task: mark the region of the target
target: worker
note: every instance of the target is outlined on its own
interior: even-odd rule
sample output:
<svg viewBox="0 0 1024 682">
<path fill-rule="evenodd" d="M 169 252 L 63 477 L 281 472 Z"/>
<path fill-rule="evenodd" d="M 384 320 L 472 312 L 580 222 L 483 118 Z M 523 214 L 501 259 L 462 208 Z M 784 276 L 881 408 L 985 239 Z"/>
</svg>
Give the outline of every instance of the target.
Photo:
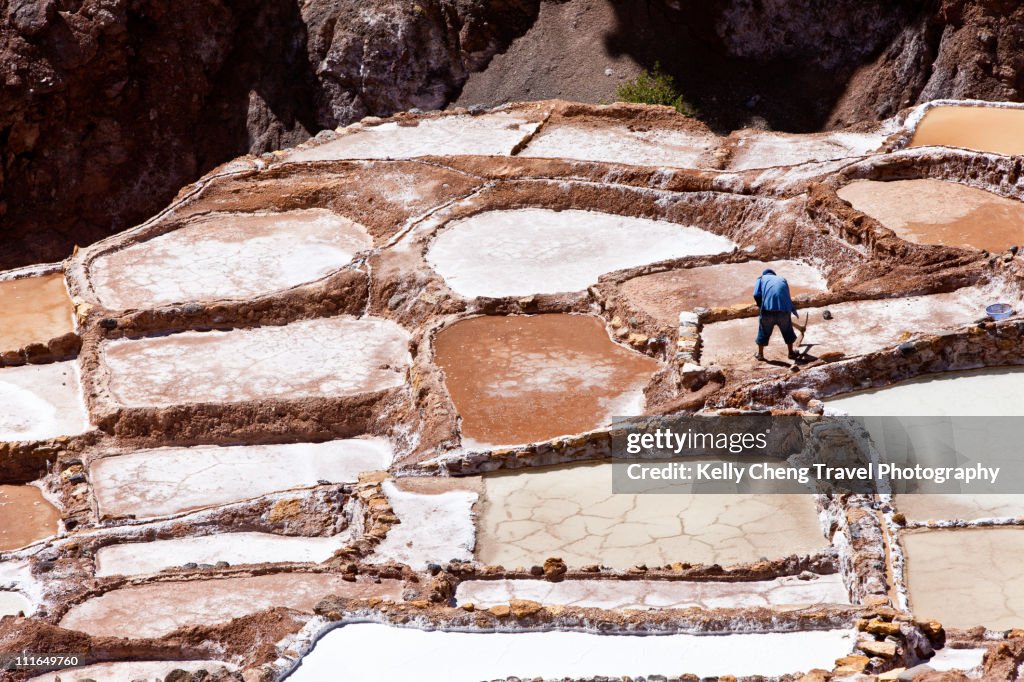
<svg viewBox="0 0 1024 682">
<path fill-rule="evenodd" d="M 791 298 L 789 286 L 786 279 L 777 275 L 772 269 L 766 268 L 756 282 L 753 294 L 754 299 L 759 309 L 759 328 L 756 338 L 757 352 L 754 357 L 759 361 L 765 361 L 764 350 L 770 339 L 775 327 L 778 326 L 788 349 L 788 358 L 793 359 L 798 358 L 793 346 L 797 338 L 791 316 L 799 317 Z"/>
</svg>

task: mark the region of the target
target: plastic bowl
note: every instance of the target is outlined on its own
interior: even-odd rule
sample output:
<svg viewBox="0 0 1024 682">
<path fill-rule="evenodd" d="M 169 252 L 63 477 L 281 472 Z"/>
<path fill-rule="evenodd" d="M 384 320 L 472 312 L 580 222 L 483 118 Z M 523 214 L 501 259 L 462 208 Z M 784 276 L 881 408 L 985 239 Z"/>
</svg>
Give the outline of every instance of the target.
<svg viewBox="0 0 1024 682">
<path fill-rule="evenodd" d="M 988 306 L 986 309 L 986 313 L 994 320 L 1001 320 L 1010 317 L 1014 312 L 1009 304 L 1001 303 L 997 303 Z"/>
</svg>

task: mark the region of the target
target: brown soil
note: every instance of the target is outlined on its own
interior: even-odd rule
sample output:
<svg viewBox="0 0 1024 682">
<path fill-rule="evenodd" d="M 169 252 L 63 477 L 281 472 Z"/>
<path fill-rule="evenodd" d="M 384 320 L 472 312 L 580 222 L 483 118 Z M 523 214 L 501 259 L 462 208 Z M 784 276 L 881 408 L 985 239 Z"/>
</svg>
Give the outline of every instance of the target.
<svg viewBox="0 0 1024 682">
<path fill-rule="evenodd" d="M 623 395 L 641 389 L 658 366 L 653 360 L 619 347 L 610 340 L 599 318 L 564 315 L 543 315 L 531 317 L 480 317 L 462 321 L 440 332 L 435 339 L 435 359 L 445 373 L 446 384 L 461 417 L 463 437 L 476 443 L 511 444 L 531 442 L 586 431 L 608 423 Z M 619 404 L 619 410 L 628 410 L 628 404 Z"/>
<path fill-rule="evenodd" d="M 74 331 L 72 305 L 64 284 L 63 274 L 56 273 L 50 275 L 0 281 L 0 348 L 0 352 L 19 349 L 33 343 L 43 343 Z"/>
<path fill-rule="evenodd" d="M 38 540 L 54 535 L 57 531 L 60 512 L 45 498 L 37 487 L 25 485 L 0 485 L 0 551 L 20 548 Z"/>
</svg>

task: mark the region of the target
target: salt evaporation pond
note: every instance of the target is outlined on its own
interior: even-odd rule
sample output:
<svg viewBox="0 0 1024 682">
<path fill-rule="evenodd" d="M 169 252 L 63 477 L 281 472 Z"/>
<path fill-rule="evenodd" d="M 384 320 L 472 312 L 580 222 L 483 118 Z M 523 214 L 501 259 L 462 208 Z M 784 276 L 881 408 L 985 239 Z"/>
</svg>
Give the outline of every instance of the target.
<svg viewBox="0 0 1024 682">
<path fill-rule="evenodd" d="M 89 422 L 83 398 L 78 367 L 75 361 L 34 365 L 26 365 L 0 369 L 0 442 L 43 440 L 60 436 L 70 436 L 82 434 L 89 429 Z"/>
<path fill-rule="evenodd" d="M 234 565 L 293 562 L 306 562 L 319 563 L 327 560 L 350 539 L 347 533 L 326 537 L 287 536 L 258 532 L 229 532 L 203 536 L 121 544 L 104 546 L 96 554 L 96 576 L 148 574 L 189 563 L 213 565 L 221 561 Z"/>
<path fill-rule="evenodd" d="M 291 682 L 321 682 L 335 677 L 343 669 L 346 682 L 406 679 L 414 669 L 417 682 L 461 682 L 484 679 L 503 679 L 512 675 L 526 679 L 577 679 L 604 676 L 676 675 L 685 672 L 700 676 L 751 675 L 777 676 L 819 668 L 832 669 L 835 659 L 849 654 L 856 640 L 855 633 L 847 629 L 788 633 L 709 635 L 670 634 L 643 636 L 556 631 L 505 633 L 482 633 L 430 631 L 368 623 L 354 623 L 328 632 L 287 679 Z M 365 655 L 368 651 L 388 652 L 379 656 Z"/>
<path fill-rule="evenodd" d="M 123 405 L 133 407 L 165 407 L 188 403 L 227 403 L 266 398 L 337 397 L 378 391 L 402 385 L 411 360 L 408 348 L 409 334 L 396 323 L 380 318 L 339 317 L 304 320 L 285 325 L 228 331 L 184 332 L 165 336 L 107 341 L 102 347 L 102 356 L 110 371 L 110 393 Z"/>
<path fill-rule="evenodd" d="M 770 268 L 788 281 L 792 296 L 827 292 L 827 283 L 819 270 L 802 262 L 790 260 L 781 260 L 772 262 L 753 261 L 665 271 L 627 280 L 621 287 L 622 292 L 661 324 L 676 325 L 681 311 L 692 311 L 695 307 L 718 308 L 755 304 L 752 293 L 756 281 L 764 269 Z"/>
<path fill-rule="evenodd" d="M 711 133 L 668 129 L 641 130 L 604 121 L 602 127 L 570 123 L 549 124 L 532 140 L 519 156 L 530 157 L 587 160 L 636 165 L 693 168 L 714 168 L 713 151 L 720 146 L 721 140 Z"/>
<path fill-rule="evenodd" d="M 72 304 L 61 273 L 6 280 L 0 280 L 0 352 L 19 349 L 32 343 L 43 343 L 74 331 L 74 316 Z"/>
<path fill-rule="evenodd" d="M 0 590 L 0 618 L 7 616 L 16 616 L 20 613 L 27 615 L 32 615 L 34 609 L 31 601 L 19 592 L 7 590 Z"/>
<path fill-rule="evenodd" d="M 916 243 L 975 248 L 998 252 L 1024 242 L 1024 202 L 1003 197 L 993 193 L 958 183 L 931 179 L 915 179 L 882 182 L 862 180 L 854 182 L 840 189 L 837 194 L 858 210 L 871 216 L 903 238 Z"/>
<path fill-rule="evenodd" d="M 315 486 L 322 480 L 338 483 L 357 481 L 359 472 L 385 469 L 390 465 L 393 454 L 390 445 L 382 439 L 350 439 L 316 443 L 217 447 L 209 446 L 159 448 L 99 459 L 90 465 L 90 478 L 100 515 L 113 518 L 131 516 L 138 518 L 156 517 L 254 498 L 278 491 Z"/>
<path fill-rule="evenodd" d="M 1024 411 L 1024 367 L 1002 367 L 925 375 L 881 388 L 841 395 L 826 400 L 827 408 L 865 418 L 865 424 L 875 439 L 885 438 L 884 423 L 875 418 L 899 418 L 903 428 L 916 429 L 918 442 L 927 437 L 931 456 L 940 457 L 947 446 L 964 451 L 979 449 L 985 453 L 979 460 L 990 466 L 1000 457 L 1017 457 L 1016 448 L 1017 439 L 998 437 L 986 445 L 975 431 L 953 432 L 950 417 L 1019 417 Z M 897 496 L 898 509 L 908 518 L 921 521 L 962 519 L 969 520 L 997 517 L 1016 517 L 1024 515 L 1024 496 L 1008 494 L 961 494 L 923 493 Z M 1016 428 L 1011 422 L 989 422 L 989 429 Z M 951 461 L 936 464 L 953 465 Z"/>
<path fill-rule="evenodd" d="M 848 593 L 839 574 L 817 576 L 809 581 L 791 576 L 762 581 L 723 582 L 712 581 L 616 580 L 565 580 L 558 582 L 527 579 L 507 580 L 470 580 L 459 584 L 456 594 L 457 604 L 473 603 L 479 609 L 507 603 L 514 599 L 534 601 L 541 604 L 607 609 L 724 608 L 760 608 L 849 603 Z"/>
<path fill-rule="evenodd" d="M 215 213 L 196 218 L 178 229 L 100 256 L 89 267 L 90 280 L 101 302 L 113 309 L 148 308 L 174 303 L 249 298 L 314 281 L 348 264 L 356 253 L 372 248 L 373 241 L 363 226 L 325 209 L 308 209 L 276 213 Z"/>
<path fill-rule="evenodd" d="M 279 573 L 248 577 L 162 582 L 117 589 L 73 606 L 60 621 L 61 628 L 80 631 L 96 637 L 159 638 L 183 626 L 221 623 L 274 607 L 283 607 L 310 613 L 319 601 L 330 595 L 352 598 L 378 597 L 399 600 L 401 593 L 401 581 L 386 581 L 381 584 L 345 581 L 341 574 Z"/>
<path fill-rule="evenodd" d="M 27 485 L 0 485 L 0 551 L 16 549 L 53 535 L 57 532 L 60 513 L 42 494 L 39 488 Z"/>
<path fill-rule="evenodd" d="M 350 128 L 331 141 L 289 153 L 286 160 L 293 162 L 350 159 L 397 159 L 433 155 L 508 155 L 537 129 L 539 122 L 533 122 L 523 117 L 507 113 L 492 113 L 479 116 L 444 116 L 419 120 L 415 123 L 394 121 L 373 125 Z"/>
<path fill-rule="evenodd" d="M 236 666 L 226 662 L 214 661 L 125 661 L 117 662 L 101 663 L 72 669 L 68 669 L 29 678 L 29 682 L 106 682 L 162 680 L 174 670 L 182 670 L 192 673 L 202 670 L 212 673 L 225 669 L 229 671 L 237 670 Z"/>
<path fill-rule="evenodd" d="M 588 316 L 548 314 L 533 316 L 484 316 L 461 321 L 439 332 L 434 342 L 435 360 L 445 373 L 445 382 L 461 418 L 463 445 L 469 447 L 520 444 L 588 431 L 610 423 L 612 415 L 632 416 L 643 412 L 643 389 L 658 367 L 657 361 L 611 342 L 602 320 Z"/>
<path fill-rule="evenodd" d="M 450 223 L 434 240 L 427 253 L 428 261 L 454 291 L 464 297 L 498 297 L 579 291 L 596 282 L 599 276 L 605 273 L 658 261 L 689 256 L 710 255 L 732 251 L 737 245 L 729 239 L 698 228 L 669 222 L 589 211 L 528 208 L 485 212 Z"/>
<path fill-rule="evenodd" d="M 641 563 L 656 567 L 678 562 L 728 565 L 823 551 L 827 543 L 821 530 L 813 496 L 796 494 L 612 494 L 612 463 L 604 463 L 525 472 L 520 471 L 483 476 L 484 490 L 478 524 L 477 559 L 490 565 L 529 566 L 542 564 L 546 557 L 559 556 L 570 566 L 596 564 L 624 570 Z"/>
<path fill-rule="evenodd" d="M 992 630 L 1005 630 L 1024 627 L 1024 529 L 1003 527 L 911 532 L 902 534 L 900 539 L 905 551 L 907 580 L 911 606 L 916 617 L 941 621 L 945 627 L 965 629 L 981 625 Z"/>
<path fill-rule="evenodd" d="M 1010 155 L 1024 154 L 1024 109 L 1018 107 L 966 106 L 938 106 L 929 108 L 915 130 L 909 147 L 934 145 L 961 147 L 974 150 Z"/>
</svg>

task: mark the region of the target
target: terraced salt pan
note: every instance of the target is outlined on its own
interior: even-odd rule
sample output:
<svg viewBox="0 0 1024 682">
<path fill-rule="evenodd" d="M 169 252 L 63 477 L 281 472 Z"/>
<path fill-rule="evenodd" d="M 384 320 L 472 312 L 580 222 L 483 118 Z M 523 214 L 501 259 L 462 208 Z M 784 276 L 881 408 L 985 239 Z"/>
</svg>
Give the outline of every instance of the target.
<svg viewBox="0 0 1024 682">
<path fill-rule="evenodd" d="M 911 607 L 917 617 L 940 620 L 945 627 L 964 629 L 980 625 L 996 631 L 1024 627 L 1024 528 L 982 528 L 903 533 L 900 538 L 906 557 L 906 574 Z"/>
<path fill-rule="evenodd" d="M 659 366 L 655 360 L 613 343 L 600 319 L 588 316 L 547 314 L 534 316 L 486 316 L 463 320 L 441 331 L 434 341 L 435 360 L 445 373 L 445 383 L 460 416 L 463 447 L 469 448 L 528 443 L 587 431 L 609 424 L 613 415 L 640 415 L 644 405 L 643 389 Z"/>
<path fill-rule="evenodd" d="M 616 581 L 598 580 L 564 580 L 556 583 L 543 580 L 475 580 L 461 583 L 455 592 L 458 604 L 470 603 L 483 608 L 509 603 L 512 599 L 529 600 L 544 604 L 606 609 L 717 608 L 742 608 L 833 604 L 849 604 L 849 598 L 841 577 L 837 574 L 820 576 L 813 580 L 804 580 L 791 576 L 756 582 L 700 582 L 637 580 Z"/>
<path fill-rule="evenodd" d="M 181 228 L 100 256 L 89 267 L 90 280 L 101 302 L 113 309 L 150 308 L 173 303 L 249 298 L 314 281 L 348 264 L 356 253 L 372 248 L 373 241 L 364 227 L 328 210 L 308 209 L 274 213 L 215 213 L 197 218 Z"/>
<path fill-rule="evenodd" d="M 0 347 L 0 351 L 16 350 L 33 343 L 43 343 L 74 331 L 74 317 L 73 308 L 61 273 L 0 281 Z"/>
<path fill-rule="evenodd" d="M 390 465 L 393 455 L 390 445 L 382 439 L 369 438 L 310 443 L 221 447 L 162 448 L 103 458 L 90 464 L 90 478 L 101 516 L 146 518 L 163 516 L 257 497 L 274 492 L 317 485 L 322 480 L 336 483 L 356 481 L 360 472 L 385 469 Z"/>
<path fill-rule="evenodd" d="M 161 637 L 183 626 L 221 623 L 274 607 L 283 607 L 311 613 L 317 602 L 329 595 L 354 598 L 374 596 L 399 600 L 401 593 L 401 581 L 386 581 L 382 584 L 345 582 L 339 574 L 280 573 L 248 577 L 156 583 L 113 590 L 72 607 L 59 623 L 62 627 L 96 636 L 139 638 Z"/>
<path fill-rule="evenodd" d="M 128 407 L 163 407 L 188 403 L 226 403 L 269 398 L 338 397 L 378 391 L 402 385 L 410 361 L 408 333 L 394 322 L 378 318 L 339 317 L 299 321 L 283 326 L 208 332 L 187 332 L 138 340 L 124 339 L 109 341 L 102 346 L 103 358 L 110 371 L 109 389 L 116 400 Z"/>
<path fill-rule="evenodd" d="M 213 564 L 222 561 L 235 565 L 290 562 L 306 562 L 319 563 L 327 560 L 350 539 L 347 533 L 329 537 L 283 536 L 270 533 L 252 532 L 238 532 L 146 542 L 111 545 L 101 548 L 96 555 L 96 576 L 149 574 L 188 563 Z"/>
<path fill-rule="evenodd" d="M 917 126 L 909 146 L 913 147 L 933 145 L 951 146 L 1009 155 L 1024 154 L 1024 109 L 1007 107 L 985 106 L 937 106 L 929 109 Z"/>
<path fill-rule="evenodd" d="M 700 494 L 612 494 L 612 463 L 603 463 L 532 472 L 484 476 L 484 494 L 480 515 L 477 556 L 482 562 L 510 567 L 538 565 L 551 556 L 561 557 L 569 566 L 596 564 L 623 569 L 642 563 L 657 567 L 680 561 L 726 565 L 819 552 L 826 544 L 819 525 L 813 495 Z"/>
<path fill-rule="evenodd" d="M 529 144 L 519 156 L 586 160 L 636 165 L 699 168 L 713 167 L 712 153 L 722 143 L 714 135 L 667 129 L 634 130 L 624 125 L 609 124 L 599 127 L 564 124 L 549 124 Z"/>
<path fill-rule="evenodd" d="M 809 354 L 816 357 L 828 352 L 840 352 L 850 357 L 892 347 L 909 338 L 948 331 L 985 317 L 985 308 L 999 295 L 980 288 L 964 288 L 954 292 L 904 298 L 849 302 L 828 306 L 833 319 L 823 320 L 823 308 L 800 309 L 801 322 L 805 314 L 809 315 L 809 325 L 804 341 L 811 345 Z M 757 319 L 752 317 L 708 324 L 702 330 L 702 364 L 714 364 L 728 369 L 752 371 L 778 371 L 778 366 L 760 363 L 753 359 L 754 341 L 757 331 Z M 766 357 L 777 360 L 785 358 L 786 350 L 777 329 L 766 351 Z"/>
<path fill-rule="evenodd" d="M 79 435 L 89 429 L 89 421 L 83 399 L 78 367 L 75 361 L 37 365 L 27 365 L 0 369 L 0 442 L 41 440 L 61 436 Z"/>
<path fill-rule="evenodd" d="M 836 658 L 849 654 L 855 642 L 855 633 L 845 630 L 715 636 L 678 634 L 650 636 L 597 634 L 559 631 L 507 633 L 483 633 L 427 631 L 368 623 L 349 624 L 327 633 L 288 678 L 288 682 L 321 682 L 344 670 L 346 682 L 405 679 L 413 669 L 419 682 L 460 682 L 483 679 L 502 679 L 513 675 L 526 679 L 540 678 L 549 679 L 662 675 L 695 674 L 699 676 L 750 675 L 778 676 L 818 668 L 832 669 Z M 388 651 L 386 656 L 359 655 L 368 651 Z"/>
<path fill-rule="evenodd" d="M 30 600 L 20 593 L 15 591 L 0 590 L 0 619 L 4 616 L 17 616 L 20 612 L 30 616 L 34 611 L 33 606 Z"/>
<path fill-rule="evenodd" d="M 385 480 L 382 485 L 396 516 L 401 520 L 400 524 L 391 527 L 387 535 L 376 548 L 370 561 L 377 562 L 393 561 L 409 565 L 416 570 L 424 570 L 429 563 L 446 563 L 451 560 L 472 561 L 475 542 L 475 529 L 473 509 L 479 494 L 456 483 L 451 490 L 417 492 L 406 488 L 416 485 L 414 480 L 406 483 Z"/>
<path fill-rule="evenodd" d="M 234 671 L 237 667 L 229 663 L 217 661 L 156 661 L 152 662 L 136 661 L 103 663 L 72 669 L 68 669 L 29 678 L 29 682 L 83 682 L 90 680 L 97 682 L 109 682 L 134 680 L 161 680 L 174 670 L 183 670 L 191 673 L 203 670 L 213 673 L 223 669 Z"/>
<path fill-rule="evenodd" d="M 350 128 L 334 140 L 290 153 L 286 159 L 291 162 L 348 159 L 399 159 L 433 155 L 508 155 L 535 131 L 540 124 L 510 113 L 492 113 L 478 116 L 456 115 L 421 120 L 415 124 L 403 122 L 389 122 L 378 125 Z"/>
<path fill-rule="evenodd" d="M 737 246 L 731 240 L 701 229 L 669 222 L 589 211 L 529 208 L 484 212 L 449 224 L 434 240 L 427 253 L 427 260 L 457 294 L 469 298 L 481 296 L 496 297 L 579 291 L 594 283 L 601 274 L 667 259 L 729 252 Z"/>
<path fill-rule="evenodd" d="M 39 488 L 27 485 L 0 485 L 0 551 L 20 548 L 57 533 L 60 513 L 42 494 Z"/>
<path fill-rule="evenodd" d="M 1024 402 L 1024 367 L 983 369 L 927 375 L 883 388 L 847 394 L 826 401 L 827 408 L 866 418 L 865 423 L 875 439 L 884 437 L 883 424 L 870 418 L 902 416 L 905 426 L 918 429 L 916 437 L 930 436 L 931 442 L 949 432 L 949 417 L 972 417 L 1020 416 Z M 1024 515 L 1024 496 L 996 494 L 916 494 L 896 497 L 897 508 L 910 519 L 919 521 L 960 519 L 967 520 L 998 517 L 1016 517 Z M 978 441 L 978 434 L 972 431 L 959 434 L 967 440 L 958 444 L 961 451 L 966 447 L 982 451 L 985 466 L 991 466 L 999 455 L 1017 457 L 1012 445 L 1018 441 L 1012 435 L 986 444 Z M 991 428 L 1001 427 L 1001 423 L 992 423 Z"/>
<path fill-rule="evenodd" d="M 831 161 L 844 158 L 864 156 L 878 149 L 885 140 L 885 132 L 860 133 L 842 132 L 817 135 L 804 135 L 745 131 L 737 135 L 728 166 L 729 170 L 743 170 L 796 165 L 806 163 Z"/>
<path fill-rule="evenodd" d="M 827 292 L 827 283 L 819 270 L 800 261 L 780 260 L 768 262 L 753 261 L 665 271 L 628 280 L 621 287 L 621 291 L 642 309 L 664 325 L 677 325 L 680 311 L 690 311 L 697 307 L 717 308 L 754 304 L 752 293 L 755 282 L 765 268 L 771 268 L 789 282 L 792 296 Z"/>
<path fill-rule="evenodd" d="M 1024 203 L 958 183 L 931 179 L 915 179 L 884 182 L 860 180 L 845 186 L 838 191 L 838 195 L 859 210 L 871 216 L 903 238 L 916 243 L 985 249 L 998 252 L 1024 242 Z"/>
</svg>

